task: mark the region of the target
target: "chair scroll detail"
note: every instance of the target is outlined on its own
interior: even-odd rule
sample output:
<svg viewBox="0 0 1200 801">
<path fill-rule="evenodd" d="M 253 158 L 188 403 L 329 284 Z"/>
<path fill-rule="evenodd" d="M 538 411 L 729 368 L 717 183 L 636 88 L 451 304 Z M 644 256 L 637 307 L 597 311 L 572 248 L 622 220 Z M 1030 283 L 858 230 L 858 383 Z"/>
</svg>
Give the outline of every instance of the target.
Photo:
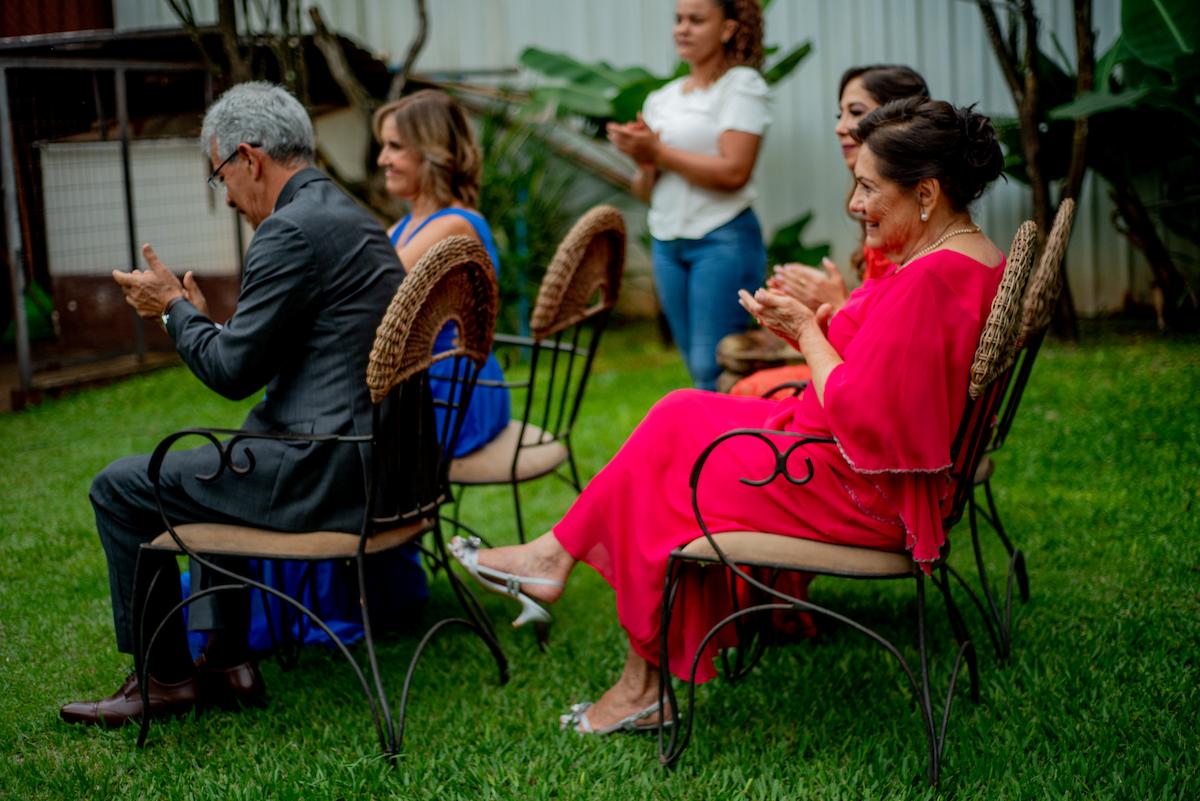
<svg viewBox="0 0 1200 801">
<path fill-rule="evenodd" d="M 435 546 L 424 553 L 445 566 L 446 556 L 440 525 L 440 507 L 449 497 L 449 465 L 456 438 L 480 368 L 489 355 L 497 308 L 497 287 L 485 248 L 467 237 L 451 237 L 431 248 L 401 283 L 378 329 L 365 376 L 372 405 L 371 435 L 269 433 L 219 429 L 189 429 L 169 435 L 154 450 L 149 470 L 165 531 L 141 550 L 184 554 L 202 565 L 222 582 L 184 599 L 160 620 L 147 620 L 148 610 L 139 605 L 135 660 L 144 703 L 155 640 L 171 617 L 196 600 L 219 592 L 256 590 L 273 596 L 319 626 L 351 666 L 367 700 L 380 747 L 389 757 L 400 753 L 411 676 L 427 643 L 439 632 L 454 625 L 465 626 L 482 638 L 496 662 L 501 683 L 507 682 L 507 664 L 489 621 L 471 594 L 449 570 L 445 571 L 468 617 L 440 621 L 421 640 L 411 660 L 397 715 L 392 712 L 378 663 L 364 578 L 367 558 L 432 534 Z M 212 473 L 197 478 L 211 481 L 224 472 L 241 477 L 254 471 L 253 441 L 271 439 L 359 448 L 364 455 L 363 517 L 359 532 L 323 531 L 293 533 L 218 523 L 173 524 L 163 507 L 160 468 L 175 442 L 191 435 L 212 443 L 216 460 Z M 291 596 L 211 560 L 216 556 L 298 559 L 355 559 L 357 566 L 364 639 L 371 679 L 343 641 L 310 609 Z M 428 367 L 445 359 L 453 362 L 453 388 L 448 401 L 431 403 Z M 459 332 L 451 350 L 433 353 L 437 333 L 452 322 Z M 134 598 L 143 600 L 160 575 L 146 575 L 140 558 Z M 151 717 L 143 716 L 137 745 L 144 745 Z"/>
<path fill-rule="evenodd" d="M 927 745 L 929 784 L 937 785 L 957 677 L 964 660 L 970 672 L 972 697 L 978 701 L 978 671 L 975 651 L 953 597 L 947 563 L 950 548 L 949 529 L 962 515 L 973 473 L 993 430 L 994 415 L 1011 376 L 1013 348 L 1020 316 L 1020 300 L 1031 266 L 1030 250 L 1035 232 L 1030 223 L 1019 232 L 1003 276 L 973 360 L 966 407 L 952 447 L 951 485 L 956 489 L 942 523 L 948 538 L 928 577 L 942 594 L 957 646 L 939 716 L 933 700 L 925 610 L 925 571 L 906 553 L 818 542 L 766 532 L 710 532 L 702 506 L 701 480 L 706 466 L 721 455 L 720 445 L 736 438 L 756 438 L 772 451 L 773 469 L 765 476 L 745 476 L 740 481 L 757 487 L 782 479 L 799 486 L 812 478 L 814 463 L 803 455 L 808 448 L 830 446 L 832 439 L 772 430 L 743 429 L 727 432 L 709 444 L 694 464 L 690 478 L 693 509 L 700 537 L 671 553 L 664 582 L 660 636 L 660 703 L 676 715 L 677 726 L 659 729 L 659 760 L 668 767 L 676 763 L 688 745 L 695 719 L 695 674 L 705 648 L 726 625 L 739 625 L 750 616 L 784 610 L 809 612 L 837 620 L 872 639 L 895 658 L 916 700 Z M 758 577 L 754 571 L 771 575 L 787 571 L 858 580 L 911 580 L 914 584 L 917 608 L 915 637 L 918 663 L 912 666 L 898 647 L 879 633 L 837 611 L 790 595 Z M 686 709 L 681 708 L 668 666 L 669 630 L 684 570 L 720 568 L 755 590 L 762 602 L 736 609 L 707 633 L 693 656 Z"/>
</svg>

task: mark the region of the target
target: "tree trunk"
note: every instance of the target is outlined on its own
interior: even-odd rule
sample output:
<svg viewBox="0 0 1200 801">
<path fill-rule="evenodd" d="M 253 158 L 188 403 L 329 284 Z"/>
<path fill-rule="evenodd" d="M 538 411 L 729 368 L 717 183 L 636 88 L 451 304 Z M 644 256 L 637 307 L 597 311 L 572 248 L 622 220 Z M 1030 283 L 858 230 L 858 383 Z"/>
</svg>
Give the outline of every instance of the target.
<svg viewBox="0 0 1200 801">
<path fill-rule="evenodd" d="M 428 18 L 425 0 L 414 0 L 417 14 L 417 30 L 410 45 L 408 53 L 400 70 L 393 79 L 389 88 L 387 100 L 392 101 L 399 99 L 403 93 L 416 60 L 426 41 L 428 28 Z"/>
<path fill-rule="evenodd" d="M 243 57 L 239 41 L 236 6 L 234 0 L 218 0 L 218 24 L 225 53 L 230 65 L 230 84 L 235 84 L 252 80 L 252 73 L 249 62 Z"/>
<path fill-rule="evenodd" d="M 1172 331 L 1195 330 L 1200 322 L 1200 305 L 1197 298 L 1188 288 L 1168 249 L 1159 234 L 1153 219 L 1129 180 L 1111 182 L 1111 196 L 1125 225 L 1124 235 L 1143 253 L 1150 267 L 1155 285 L 1162 297 L 1159 321 L 1160 329 Z"/>
</svg>

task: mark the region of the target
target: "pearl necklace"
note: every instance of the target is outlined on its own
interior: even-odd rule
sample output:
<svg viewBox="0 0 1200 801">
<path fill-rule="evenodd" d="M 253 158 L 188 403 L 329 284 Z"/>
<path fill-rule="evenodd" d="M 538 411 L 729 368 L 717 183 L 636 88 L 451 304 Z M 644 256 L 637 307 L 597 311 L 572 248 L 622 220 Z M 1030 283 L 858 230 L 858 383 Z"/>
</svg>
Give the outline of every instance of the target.
<svg viewBox="0 0 1200 801">
<path fill-rule="evenodd" d="M 980 233 L 981 229 L 977 224 L 972 226 L 956 229 L 945 234 L 929 245 L 923 248 L 911 257 L 905 261 L 901 267 L 904 267 L 923 256 L 928 254 L 943 244 L 948 240 L 953 237 L 964 234 Z"/>
</svg>

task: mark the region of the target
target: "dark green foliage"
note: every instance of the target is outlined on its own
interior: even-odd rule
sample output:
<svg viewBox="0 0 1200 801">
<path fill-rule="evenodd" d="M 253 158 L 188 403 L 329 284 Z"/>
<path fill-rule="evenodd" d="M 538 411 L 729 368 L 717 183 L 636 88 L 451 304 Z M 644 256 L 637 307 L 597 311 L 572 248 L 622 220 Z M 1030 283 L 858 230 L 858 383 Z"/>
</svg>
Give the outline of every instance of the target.
<svg viewBox="0 0 1200 801">
<path fill-rule="evenodd" d="M 553 108 L 562 113 L 578 115 L 586 119 L 596 136 L 603 134 L 603 123 L 609 120 L 628 122 L 634 120 L 650 92 L 689 72 L 687 63 L 679 62 L 669 76 L 657 76 L 641 65 L 618 69 L 605 62 L 584 63 L 567 54 L 530 47 L 521 52 L 519 59 L 521 65 L 550 79 L 552 84 L 535 88 L 531 94 L 533 101 L 540 106 Z M 764 53 L 774 61 L 762 69 L 764 79 L 771 85 L 786 79 L 812 52 L 812 41 L 804 41 L 777 60 L 779 46 L 764 47 Z"/>
<path fill-rule="evenodd" d="M 265 662 L 270 708 L 154 725 L 146 750 L 135 750 L 136 732 L 72 729 L 56 720 L 59 703 L 115 689 L 128 663 L 113 651 L 105 565 L 86 498 L 91 477 L 112 458 L 149 450 L 164 433 L 190 424 L 237 425 L 247 404 L 223 401 L 179 368 L 58 400 L 0 420 L 0 799 L 50 799 L 657 799 L 937 799 L 1004 801 L 1011 799 L 1187 799 L 1200 797 L 1200 420 L 1194 412 L 1200 389 L 1200 337 L 1130 337 L 1084 325 L 1080 347 L 1050 343 L 1043 349 L 993 482 L 1007 525 L 1028 555 L 1033 600 L 1017 609 L 1015 663 L 1002 669 L 982 641 L 983 704 L 973 706 L 961 686 L 950 723 L 942 791 L 932 792 L 921 782 L 925 756 L 915 708 L 890 657 L 851 630 L 831 627 L 816 641 L 778 648 L 739 686 L 719 679 L 700 689 L 700 728 L 677 770 L 659 767 L 653 735 L 587 740 L 557 730 L 557 716 L 576 700 L 596 697 L 619 673 L 624 648 L 609 587 L 589 568 L 579 567 L 559 604 L 548 653 L 538 654 L 531 633 L 507 628 L 514 609 L 500 597 L 483 597 L 511 662 L 512 681 L 501 688 L 481 644 L 462 633 L 436 641 L 417 672 L 403 755 L 393 770 L 377 753 L 365 704 L 341 659 L 318 650 L 307 650 L 291 672 Z M 609 332 L 585 403 L 578 441 L 584 476 L 594 475 L 658 396 L 687 380 L 676 353 L 661 348 L 649 326 Z M 906 593 L 867 584 L 816 579 L 811 597 L 857 613 L 906 646 L 912 607 Z M 504 489 L 468 494 L 464 517 L 501 542 L 514 541 L 510 497 Z M 536 531 L 553 525 L 573 495 L 550 479 L 529 487 L 527 523 Z M 397 694 L 417 635 L 398 633 L 380 645 L 388 687 Z M 951 650 L 938 598 L 931 599 L 934 675 L 944 677 Z M 457 612 L 444 577 L 435 576 L 429 619 Z M 973 570 L 964 527 L 958 528 L 952 561 L 969 575 Z M 963 606 L 975 637 L 986 637 L 976 613 Z M 988 559 L 996 567 L 1001 553 L 989 540 Z"/>
<path fill-rule="evenodd" d="M 581 173 L 573 166 L 552 155 L 542 139 L 506 105 L 500 105 L 480 118 L 479 139 L 484 156 L 483 179 L 478 208 L 492 228 L 501 262 L 499 330 L 511 332 L 524 331 L 541 279 L 559 243 L 573 222 L 598 198 L 581 188 Z"/>
<path fill-rule="evenodd" d="M 796 220 L 781 227 L 776 231 L 767 249 L 767 265 L 790 263 L 798 263 L 810 265 L 818 265 L 822 259 L 830 254 L 832 248 L 827 241 L 808 245 L 803 242 L 803 232 L 815 215 L 811 212 L 807 212 Z"/>
</svg>

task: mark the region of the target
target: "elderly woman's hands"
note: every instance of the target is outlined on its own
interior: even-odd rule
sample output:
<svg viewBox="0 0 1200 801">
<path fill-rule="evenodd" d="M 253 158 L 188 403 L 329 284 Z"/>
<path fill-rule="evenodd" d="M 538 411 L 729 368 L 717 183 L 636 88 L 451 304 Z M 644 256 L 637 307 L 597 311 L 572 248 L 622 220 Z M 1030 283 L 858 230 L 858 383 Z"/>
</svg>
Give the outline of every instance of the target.
<svg viewBox="0 0 1200 801">
<path fill-rule="evenodd" d="M 794 298 L 774 289 L 761 288 L 752 295 L 746 290 L 739 290 L 739 303 L 759 321 L 774 333 L 783 338 L 803 354 L 810 369 L 812 378 L 810 386 L 815 393 L 819 402 L 823 404 L 825 383 L 833 369 L 843 361 L 826 337 L 826 329 L 835 309 L 829 304 L 823 304 L 814 312 Z"/>
<path fill-rule="evenodd" d="M 843 306 L 848 296 L 848 292 L 839 270 L 832 260 L 825 258 L 822 262 L 823 270 L 797 263 L 778 265 L 774 268 L 774 275 L 766 281 L 769 288 L 781 291 L 796 299 L 809 308 L 815 310 L 824 304 L 830 304 L 835 311 Z"/>
<path fill-rule="evenodd" d="M 817 333 L 822 339 L 834 310 L 830 303 L 819 306 L 815 312 L 793 297 L 775 289 L 761 288 L 752 295 L 745 289 L 739 291 L 739 303 L 760 323 L 803 353 L 806 334 Z"/>
</svg>

